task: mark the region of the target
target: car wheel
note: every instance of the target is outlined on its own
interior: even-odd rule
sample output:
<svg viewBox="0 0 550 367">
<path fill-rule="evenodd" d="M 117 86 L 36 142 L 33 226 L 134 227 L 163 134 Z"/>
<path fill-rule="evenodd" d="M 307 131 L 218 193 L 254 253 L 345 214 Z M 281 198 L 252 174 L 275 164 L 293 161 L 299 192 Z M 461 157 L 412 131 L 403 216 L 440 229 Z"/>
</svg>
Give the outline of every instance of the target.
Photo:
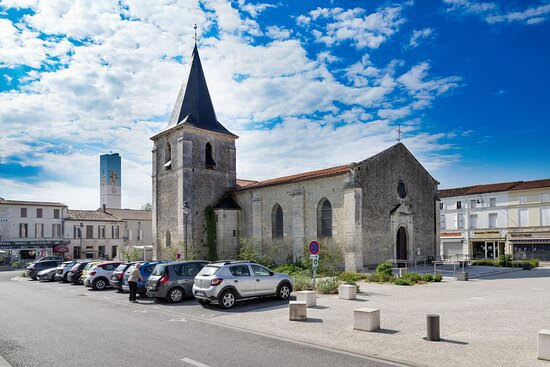
<svg viewBox="0 0 550 367">
<path fill-rule="evenodd" d="M 285 282 L 280 285 L 277 292 L 277 297 L 280 299 L 285 300 L 289 298 L 291 291 L 291 289 L 288 283 Z"/>
<path fill-rule="evenodd" d="M 65 274 L 62 279 L 63 283 L 64 283 L 68 282 L 67 275 L 68 274 Z"/>
<path fill-rule="evenodd" d="M 211 302 L 210 300 L 198 299 L 199 304 L 203 306 L 204 307 L 208 306 Z"/>
<path fill-rule="evenodd" d="M 231 290 L 225 290 L 219 295 L 218 300 L 219 306 L 225 309 L 229 309 L 233 307 L 234 306 L 236 301 L 236 297 L 235 293 Z"/>
<path fill-rule="evenodd" d="M 93 284 L 92 284 L 94 289 L 97 290 L 104 290 L 102 289 L 106 288 L 106 283 L 104 279 L 99 278 L 99 279 L 94 280 Z"/>
<path fill-rule="evenodd" d="M 31 279 L 36 281 L 37 279 L 37 277 L 31 277 Z"/>
<path fill-rule="evenodd" d="M 167 297 L 168 300 L 173 303 L 177 303 L 181 301 L 183 298 L 184 293 L 182 289 L 178 287 L 174 288 L 173 288 L 168 292 Z"/>
</svg>

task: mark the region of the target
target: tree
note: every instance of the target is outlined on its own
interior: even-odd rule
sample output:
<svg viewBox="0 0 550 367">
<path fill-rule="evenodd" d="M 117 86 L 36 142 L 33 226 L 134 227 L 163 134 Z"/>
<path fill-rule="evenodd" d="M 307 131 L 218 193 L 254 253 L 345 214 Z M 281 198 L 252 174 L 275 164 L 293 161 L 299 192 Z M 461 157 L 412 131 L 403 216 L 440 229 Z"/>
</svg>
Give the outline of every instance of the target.
<svg viewBox="0 0 550 367">
<path fill-rule="evenodd" d="M 149 203 L 144 204 L 141 208 L 141 210 L 151 211 L 152 209 L 152 205 Z"/>
</svg>

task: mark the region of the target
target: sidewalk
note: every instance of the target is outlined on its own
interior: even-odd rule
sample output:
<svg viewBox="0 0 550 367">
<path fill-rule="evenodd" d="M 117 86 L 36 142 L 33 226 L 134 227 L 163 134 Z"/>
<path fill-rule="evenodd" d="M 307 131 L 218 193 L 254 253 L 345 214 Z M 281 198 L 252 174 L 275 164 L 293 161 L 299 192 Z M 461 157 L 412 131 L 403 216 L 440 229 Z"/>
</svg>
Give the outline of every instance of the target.
<svg viewBox="0 0 550 367">
<path fill-rule="evenodd" d="M 308 322 L 288 322 L 288 306 L 284 306 L 251 311 L 237 307 L 233 310 L 216 317 L 216 322 L 303 341 L 348 350 L 353 352 L 430 366 L 454 365 L 467 366 L 550 366 L 550 363 L 536 360 L 536 334 L 541 329 L 550 327 L 548 308 L 550 301 L 550 268 L 541 268 L 528 271 L 514 271 L 464 282 L 452 281 L 407 287 L 384 284 L 361 283 L 361 292 L 355 301 L 341 300 L 335 295 L 318 295 L 317 307 L 308 309 Z M 381 308 L 381 331 L 372 333 L 353 330 L 353 309 L 361 307 Z M 426 317 L 427 313 L 438 313 L 441 318 L 441 342 L 429 342 L 424 340 L 426 333 Z"/>
</svg>

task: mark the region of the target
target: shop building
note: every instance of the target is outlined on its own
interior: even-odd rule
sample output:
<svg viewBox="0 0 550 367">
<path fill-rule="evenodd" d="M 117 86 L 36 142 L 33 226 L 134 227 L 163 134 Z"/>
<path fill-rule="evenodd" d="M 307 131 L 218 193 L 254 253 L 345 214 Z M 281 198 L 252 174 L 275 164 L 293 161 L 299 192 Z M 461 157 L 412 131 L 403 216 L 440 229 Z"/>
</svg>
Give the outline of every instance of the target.
<svg viewBox="0 0 550 367">
<path fill-rule="evenodd" d="M 541 260 L 550 260 L 550 179 L 531 181 L 518 181 L 439 190 L 440 256 L 446 258 L 496 259 L 500 254 L 510 254 L 517 258 L 537 258 Z"/>
<path fill-rule="evenodd" d="M 29 201 L 7 200 L 0 198 L 0 265 L 9 265 L 15 262 L 22 264 L 33 261 L 43 256 L 57 256 L 66 257 L 68 250 L 67 243 L 64 239 L 63 228 L 63 222 L 67 214 L 67 206 L 61 203 Z"/>
</svg>

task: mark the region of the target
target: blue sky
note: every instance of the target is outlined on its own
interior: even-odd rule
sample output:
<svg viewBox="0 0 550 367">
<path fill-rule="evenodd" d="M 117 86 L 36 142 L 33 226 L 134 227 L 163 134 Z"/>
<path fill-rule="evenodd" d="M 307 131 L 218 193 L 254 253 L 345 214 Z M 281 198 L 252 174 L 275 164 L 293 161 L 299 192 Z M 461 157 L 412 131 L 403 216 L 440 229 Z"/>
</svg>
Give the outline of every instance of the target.
<svg viewBox="0 0 550 367">
<path fill-rule="evenodd" d="M 549 129 L 550 2 L 546 0 L 522 1 L 494 1 L 454 0 L 386 2 L 366 1 L 278 1 L 274 3 L 242 0 L 156 1 L 131 0 L 90 2 L 82 0 L 0 0 L 0 128 L 0 197 L 61 201 L 73 207 L 94 208 L 99 206 L 99 155 L 114 150 L 122 155 L 123 206 L 138 207 L 150 200 L 150 137 L 165 128 L 179 88 L 184 79 L 192 47 L 193 24 L 199 24 L 200 54 L 219 121 L 241 137 L 237 141 L 238 177 L 262 179 L 361 160 L 395 143 L 399 124 L 404 132 L 403 142 L 414 153 L 444 188 L 471 184 L 550 177 L 547 142 Z"/>
</svg>

